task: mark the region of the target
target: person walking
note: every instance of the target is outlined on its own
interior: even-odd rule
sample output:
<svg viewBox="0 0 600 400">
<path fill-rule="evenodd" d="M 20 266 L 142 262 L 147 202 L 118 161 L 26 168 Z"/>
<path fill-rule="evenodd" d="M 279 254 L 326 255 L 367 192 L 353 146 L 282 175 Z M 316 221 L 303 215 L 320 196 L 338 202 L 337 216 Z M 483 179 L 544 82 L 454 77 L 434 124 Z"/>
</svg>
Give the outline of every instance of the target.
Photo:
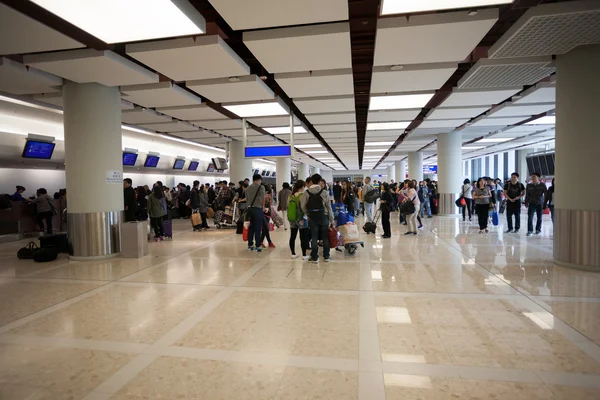
<svg viewBox="0 0 600 400">
<path fill-rule="evenodd" d="M 164 195 L 161 187 L 155 186 L 152 191 L 152 194 L 148 198 L 148 211 L 151 221 L 151 225 L 154 230 L 155 234 L 155 240 L 158 241 L 164 240 L 164 230 L 163 219 L 166 214 L 165 210 L 166 206 Z"/>
<path fill-rule="evenodd" d="M 541 234 L 542 224 L 542 210 L 544 203 L 544 199 L 547 195 L 547 188 L 545 184 L 539 180 L 540 176 L 538 172 L 533 172 L 531 175 L 532 182 L 527 185 L 526 190 L 525 205 L 528 209 L 528 229 L 527 236 L 533 236 L 533 219 L 535 214 L 537 218 L 535 234 L 537 235 Z"/>
<path fill-rule="evenodd" d="M 287 217 L 287 209 L 289 200 L 292 193 L 291 187 L 288 182 L 284 182 L 280 191 L 277 197 L 278 201 L 277 211 L 284 222 L 283 224 L 284 230 L 288 230 L 290 226 L 290 222 Z"/>
<path fill-rule="evenodd" d="M 385 239 L 391 238 L 391 234 L 390 219 L 391 209 L 393 201 L 393 195 L 389 185 L 386 181 L 382 185 L 380 201 L 380 206 L 382 226 L 384 233 L 381 237 Z"/>
<path fill-rule="evenodd" d="M 489 232 L 488 227 L 488 215 L 492 193 L 487 183 L 486 179 L 480 177 L 477 182 L 477 187 L 473 193 L 473 198 L 475 199 L 476 207 L 476 212 L 478 217 L 479 229 L 480 227 L 479 233 L 481 234 Z"/>
<path fill-rule="evenodd" d="M 362 192 L 364 200 L 364 209 L 366 216 L 368 222 L 373 222 L 373 204 L 375 201 L 377 196 L 375 196 L 376 190 L 371 184 L 371 178 L 366 176 L 365 180 L 365 184 Z"/>
<path fill-rule="evenodd" d="M 290 233 L 289 245 L 292 255 L 292 259 L 298 258 L 295 251 L 295 243 L 299 232 L 300 235 L 300 241 L 302 253 L 302 259 L 306 261 L 308 257 L 306 253 L 309 248 L 308 242 L 309 238 L 308 220 L 301 207 L 301 199 L 306 187 L 304 180 L 297 180 L 293 187 L 293 193 L 290 197 L 288 202 L 286 219 L 289 220 L 291 235 Z"/>
<path fill-rule="evenodd" d="M 318 257 L 318 242 L 320 236 L 323 242 L 323 257 L 326 263 L 330 261 L 330 248 L 328 230 L 329 226 L 334 226 L 334 217 L 328 192 L 322 188 L 320 184 L 322 177 L 318 174 L 314 174 L 311 179 L 311 185 L 308 190 L 304 192 L 301 198 L 301 205 L 302 211 L 309 217 L 309 223 L 311 239 L 311 255 L 310 262 L 315 264 L 319 262 Z"/>
<path fill-rule="evenodd" d="M 469 179 L 465 179 L 461 188 L 462 197 L 464 198 L 465 202 L 465 206 L 462 207 L 462 211 L 463 221 L 464 223 L 466 220 L 466 215 L 468 210 L 469 221 L 472 221 L 472 210 L 473 206 L 472 205 L 473 199 L 472 195 L 473 191 L 473 188 Z"/>
<path fill-rule="evenodd" d="M 208 200 L 208 196 L 206 186 L 202 185 L 199 187 L 198 198 L 198 203 L 200 215 L 202 220 L 202 224 L 200 229 L 204 230 L 208 230 L 209 226 L 207 220 L 208 209 L 210 205 Z"/>
<path fill-rule="evenodd" d="M 506 233 L 518 233 L 520 228 L 521 200 L 525 195 L 525 187 L 519 180 L 519 174 L 515 172 L 511 174 L 511 180 L 505 185 L 504 194 L 507 202 L 506 207 L 507 221 L 508 229 Z M 514 231 L 513 228 L 513 215 L 515 220 L 514 223 Z"/>
<path fill-rule="evenodd" d="M 261 243 L 265 201 L 265 188 L 261 185 L 262 178 L 260 174 L 255 174 L 253 177 L 253 183 L 246 189 L 246 196 L 248 201 L 247 208 L 247 217 L 250 222 L 250 225 L 248 233 L 248 250 L 251 251 L 256 250 L 258 253 L 262 251 L 260 244 Z M 254 241 L 256 244 L 256 249 L 254 246 Z"/>
<path fill-rule="evenodd" d="M 405 216 L 408 227 L 408 231 L 404 235 L 414 234 L 412 235 L 417 235 L 418 231 L 417 222 L 417 218 L 419 213 L 420 207 L 420 203 L 418 195 L 416 188 L 416 181 L 408 181 L 408 187 L 407 196 L 405 197 L 405 201 L 410 201 L 413 203 L 415 210 L 412 214 L 408 214 Z"/>
<path fill-rule="evenodd" d="M 418 198 L 418 190 L 419 186 L 417 181 L 414 178 L 412 181 L 416 194 L 417 192 L 417 197 L 419 201 L 419 205 L 420 207 L 421 203 L 419 196 Z M 423 227 L 420 212 L 417 212 L 416 217 L 416 218 L 418 222 L 418 229 L 422 229 Z M 432 218 L 431 214 L 430 216 L 429 214 L 428 218 Z"/>
</svg>

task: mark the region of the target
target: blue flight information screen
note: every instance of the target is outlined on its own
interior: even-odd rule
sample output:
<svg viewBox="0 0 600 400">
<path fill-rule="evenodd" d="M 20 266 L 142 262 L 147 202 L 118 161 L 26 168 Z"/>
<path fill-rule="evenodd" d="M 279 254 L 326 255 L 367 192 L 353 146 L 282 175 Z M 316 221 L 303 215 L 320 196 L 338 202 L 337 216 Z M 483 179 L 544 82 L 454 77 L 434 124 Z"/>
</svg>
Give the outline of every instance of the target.
<svg viewBox="0 0 600 400">
<path fill-rule="evenodd" d="M 157 156 L 148 155 L 145 162 L 144 167 L 156 168 L 158 164 L 159 160 L 159 157 Z"/>
<path fill-rule="evenodd" d="M 197 161 L 191 161 L 189 166 L 188 169 L 190 171 L 196 171 L 199 165 L 199 162 Z"/>
<path fill-rule="evenodd" d="M 182 170 L 184 166 L 185 162 L 185 160 L 183 159 L 176 159 L 176 160 L 173 166 L 173 169 Z"/>
<path fill-rule="evenodd" d="M 135 153 L 124 152 L 123 155 L 123 160 L 122 164 L 125 166 L 135 166 L 135 165 L 138 155 L 139 154 Z"/>
<path fill-rule="evenodd" d="M 291 146 L 269 146 L 245 147 L 245 157 L 282 157 L 291 156 Z"/>
<path fill-rule="evenodd" d="M 28 140 L 23 151 L 22 156 L 24 158 L 40 159 L 44 159 L 48 160 L 51 159 L 55 147 L 55 143 L 36 141 Z"/>
</svg>

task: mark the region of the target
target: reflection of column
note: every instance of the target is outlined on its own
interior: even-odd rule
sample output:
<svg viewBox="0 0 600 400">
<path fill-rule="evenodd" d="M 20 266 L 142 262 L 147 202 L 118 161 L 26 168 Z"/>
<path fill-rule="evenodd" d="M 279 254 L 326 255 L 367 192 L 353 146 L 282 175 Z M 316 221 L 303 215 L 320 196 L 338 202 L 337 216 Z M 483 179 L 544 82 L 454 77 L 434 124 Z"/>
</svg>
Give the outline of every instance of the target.
<svg viewBox="0 0 600 400">
<path fill-rule="evenodd" d="M 396 161 L 395 164 L 395 176 L 396 181 L 401 182 L 405 180 L 406 178 L 406 160 L 402 160 L 400 161 Z"/>
<path fill-rule="evenodd" d="M 248 178 L 252 181 L 252 159 L 246 158 L 244 153 L 243 142 L 234 140 L 229 143 L 229 165 L 230 181 L 236 183 L 245 179 Z"/>
<path fill-rule="evenodd" d="M 277 191 L 281 190 L 284 182 L 290 183 L 291 179 L 291 158 L 276 158 L 276 189 Z"/>
<path fill-rule="evenodd" d="M 68 207 L 68 236 L 73 249 L 72 258 L 79 259 L 105 258 L 117 255 L 120 251 L 120 227 L 123 216 L 122 160 L 121 105 L 119 87 L 108 87 L 94 83 L 68 83 L 63 86 L 64 129 L 65 137 L 65 157 Z"/>
<path fill-rule="evenodd" d="M 462 135 L 460 131 L 450 133 L 437 135 L 438 161 L 438 191 L 440 195 L 438 213 L 441 215 L 448 215 L 455 214 L 459 211 L 455 204 L 462 181 L 462 174 L 461 170 L 462 164 L 461 160 L 462 154 Z"/>
<path fill-rule="evenodd" d="M 300 163 L 298 165 L 297 163 L 298 179 L 300 180 L 304 180 L 308 177 L 310 176 L 309 166 L 308 164 Z"/>
<path fill-rule="evenodd" d="M 423 155 L 421 151 L 413 152 L 409 153 L 408 158 L 408 163 L 409 169 L 408 171 L 410 180 L 415 179 L 419 181 L 423 180 Z"/>
<path fill-rule="evenodd" d="M 390 182 L 392 181 L 390 180 L 396 180 L 395 173 L 395 165 L 389 165 L 387 169 L 387 181 Z"/>
<path fill-rule="evenodd" d="M 568 190 L 568 183 L 573 181 L 574 177 L 584 177 L 597 170 L 599 165 L 597 152 L 600 147 L 600 137 L 598 133 L 597 114 L 600 107 L 600 96 L 598 95 L 600 63 L 600 45 L 578 47 L 566 54 L 557 56 L 556 123 L 556 169 L 555 174 L 559 188 L 554 197 L 555 206 L 554 253 L 555 263 L 563 266 L 591 270 L 600 272 L 600 202 L 600 185 L 586 185 L 585 190 Z"/>
</svg>

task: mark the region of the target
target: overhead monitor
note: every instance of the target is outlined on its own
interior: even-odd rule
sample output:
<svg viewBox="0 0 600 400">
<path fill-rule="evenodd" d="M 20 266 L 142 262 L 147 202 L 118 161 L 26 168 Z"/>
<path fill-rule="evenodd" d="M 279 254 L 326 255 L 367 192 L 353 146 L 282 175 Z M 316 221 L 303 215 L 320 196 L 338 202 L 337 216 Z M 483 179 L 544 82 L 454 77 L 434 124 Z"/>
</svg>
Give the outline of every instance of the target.
<svg viewBox="0 0 600 400">
<path fill-rule="evenodd" d="M 271 173 L 270 171 L 266 171 L 265 176 L 265 177 L 269 177 Z"/>
<path fill-rule="evenodd" d="M 207 169 L 207 172 L 215 172 L 215 168 L 214 164 L 211 163 L 211 165 L 210 163 Z"/>
<path fill-rule="evenodd" d="M 266 170 L 264 170 L 261 172 L 261 176 L 265 176 L 266 174 Z"/>
<path fill-rule="evenodd" d="M 185 164 L 185 159 L 176 159 L 173 165 L 173 169 L 180 170 L 182 170 Z"/>
<path fill-rule="evenodd" d="M 212 162 L 217 170 L 225 170 L 228 168 L 227 161 L 226 159 L 222 158 L 214 158 L 213 157 Z"/>
<path fill-rule="evenodd" d="M 47 160 L 51 159 L 55 147 L 55 143 L 49 142 L 31 140 L 27 140 L 22 155 L 23 158 L 38 159 L 43 159 Z"/>
<path fill-rule="evenodd" d="M 196 171 L 199 165 L 199 162 L 197 161 L 191 161 L 188 168 L 188 171 Z"/>
<path fill-rule="evenodd" d="M 137 162 L 138 155 L 137 153 L 127 152 L 123 152 L 122 162 L 123 166 L 135 166 L 136 160 Z"/>
<path fill-rule="evenodd" d="M 152 168 L 156 168 L 158 164 L 160 158 L 159 156 L 149 155 L 148 155 L 145 161 L 144 166 L 145 167 Z"/>
<path fill-rule="evenodd" d="M 245 157 L 291 157 L 292 153 L 292 147 L 288 145 L 281 146 L 267 146 L 245 147 Z"/>
<path fill-rule="evenodd" d="M 427 165 L 423 167 L 423 173 L 426 174 L 437 174 L 437 165 Z"/>
</svg>

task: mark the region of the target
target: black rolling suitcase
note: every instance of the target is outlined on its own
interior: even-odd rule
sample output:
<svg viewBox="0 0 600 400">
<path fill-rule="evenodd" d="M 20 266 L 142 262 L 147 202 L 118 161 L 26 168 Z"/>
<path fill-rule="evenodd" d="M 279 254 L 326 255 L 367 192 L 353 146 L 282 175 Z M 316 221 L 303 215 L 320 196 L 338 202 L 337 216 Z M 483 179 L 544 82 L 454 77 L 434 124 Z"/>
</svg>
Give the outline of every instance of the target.
<svg viewBox="0 0 600 400">
<path fill-rule="evenodd" d="M 363 230 L 368 234 L 373 233 L 371 234 L 376 234 L 377 224 L 378 221 L 380 217 L 381 212 L 379 209 L 376 213 L 375 217 L 374 222 L 368 222 L 363 226 Z"/>
<path fill-rule="evenodd" d="M 39 237 L 40 245 L 41 248 L 49 248 L 51 247 L 56 249 L 60 253 L 69 253 L 69 247 L 67 235 L 66 233 L 58 233 L 46 235 Z"/>
</svg>

